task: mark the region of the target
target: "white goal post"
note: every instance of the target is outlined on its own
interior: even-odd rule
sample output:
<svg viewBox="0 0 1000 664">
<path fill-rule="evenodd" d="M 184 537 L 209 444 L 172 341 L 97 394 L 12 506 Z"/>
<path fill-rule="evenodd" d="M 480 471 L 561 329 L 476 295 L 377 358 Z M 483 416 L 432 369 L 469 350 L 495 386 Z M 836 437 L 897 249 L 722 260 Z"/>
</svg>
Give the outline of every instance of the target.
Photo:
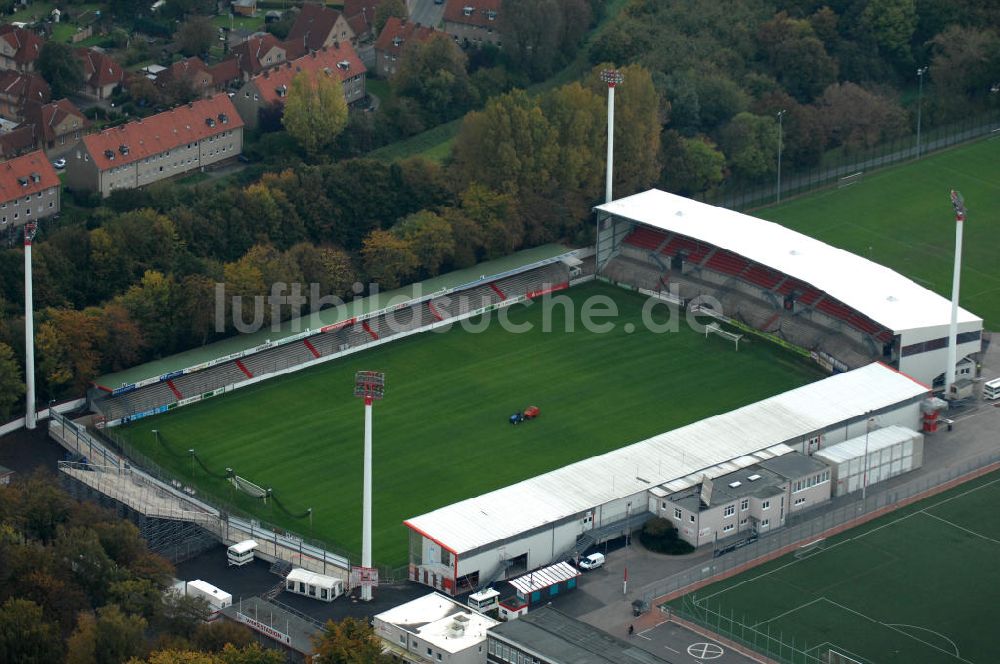
<svg viewBox="0 0 1000 664">
<path fill-rule="evenodd" d="M 258 485 L 248 480 L 237 475 L 232 475 L 230 481 L 238 491 L 241 491 L 257 498 L 263 499 L 266 504 L 267 498 L 267 491 Z"/>
<path fill-rule="evenodd" d="M 745 335 L 730 332 L 722 329 L 718 323 L 713 322 L 705 326 L 705 335 L 706 340 L 711 332 L 723 338 L 734 342 L 735 344 L 736 351 L 738 351 L 740 339 Z"/>
<path fill-rule="evenodd" d="M 860 171 L 855 173 L 842 177 L 838 180 L 838 188 L 844 188 L 850 186 L 858 182 L 862 179 L 864 172 Z"/>
</svg>

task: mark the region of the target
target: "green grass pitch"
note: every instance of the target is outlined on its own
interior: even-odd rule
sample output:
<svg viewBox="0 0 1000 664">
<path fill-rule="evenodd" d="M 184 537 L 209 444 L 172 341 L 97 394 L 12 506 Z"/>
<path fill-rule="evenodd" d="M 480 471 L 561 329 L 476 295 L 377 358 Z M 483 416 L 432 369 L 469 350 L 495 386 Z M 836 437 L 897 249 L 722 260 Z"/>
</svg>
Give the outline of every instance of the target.
<svg viewBox="0 0 1000 664">
<path fill-rule="evenodd" d="M 714 627 L 719 616 L 733 617 L 761 632 L 782 638 L 804 652 L 792 656 L 786 646 L 783 659 L 795 662 L 826 662 L 825 651 L 833 648 L 865 663 L 894 664 L 926 663 L 985 664 L 998 661 L 1000 654 L 995 636 L 996 605 L 1000 604 L 1000 513 L 995 509 L 1000 499 L 1000 473 L 992 473 L 826 540 L 806 556 L 789 555 L 671 602 L 683 614 L 696 614 Z M 735 630 L 762 651 L 766 638 Z"/>
<path fill-rule="evenodd" d="M 264 487 L 271 487 L 291 512 L 314 508 L 313 526 L 239 495 L 240 505 L 252 507 L 261 518 L 354 552 L 360 551 L 363 407 L 352 395 L 354 371 L 366 369 L 386 371 L 387 397 L 374 408 L 373 557 L 378 564 L 397 566 L 407 562 L 407 534 L 402 520 L 749 403 L 815 380 L 823 375 L 803 360 L 764 341 L 741 343 L 739 349 L 714 335 L 707 339 L 681 323 L 679 333 L 654 334 L 641 325 L 642 296 L 599 282 L 573 288 L 562 296 L 575 304 L 577 332 L 565 333 L 565 309 L 554 306 L 552 333 L 541 332 L 542 303 L 510 307 L 510 321 L 535 324 L 530 333 L 511 334 L 494 322 L 476 335 L 456 326 L 446 333 L 424 333 L 237 391 L 223 397 L 135 423 L 119 431 L 145 454 L 210 494 L 233 501 L 231 486 L 193 467 L 186 451 L 193 447 L 211 470 L 222 472 L 226 467 Z M 603 295 L 619 309 L 612 333 L 586 333 L 579 324 L 579 313 L 586 298 Z M 537 404 L 542 416 L 517 427 L 507 423 L 508 414 Z M 157 444 L 151 430 L 158 429 L 163 443 Z M 660 318 L 665 318 L 665 307 L 656 308 Z"/>
<path fill-rule="evenodd" d="M 951 294 L 955 232 L 954 215 L 949 198 L 950 189 L 958 189 L 964 195 L 968 212 L 963 245 L 962 306 L 983 318 L 987 329 L 995 329 L 1000 323 L 1000 245 L 996 234 L 1000 209 L 1000 137 L 933 154 L 901 166 L 866 174 L 859 183 L 843 189 L 833 188 L 753 213 L 892 268 L 949 299 Z"/>
</svg>

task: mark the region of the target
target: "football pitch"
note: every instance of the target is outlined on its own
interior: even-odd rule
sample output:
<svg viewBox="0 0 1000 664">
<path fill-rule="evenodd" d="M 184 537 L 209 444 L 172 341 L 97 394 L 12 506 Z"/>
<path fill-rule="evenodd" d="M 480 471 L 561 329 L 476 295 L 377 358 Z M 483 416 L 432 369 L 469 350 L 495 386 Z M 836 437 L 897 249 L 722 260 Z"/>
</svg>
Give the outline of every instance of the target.
<svg viewBox="0 0 1000 664">
<path fill-rule="evenodd" d="M 249 510 L 262 519 L 353 553 L 360 551 L 363 407 L 351 394 L 356 370 L 378 370 L 386 372 L 386 398 L 374 406 L 373 558 L 377 564 L 395 566 L 407 563 L 408 536 L 402 520 L 756 401 L 818 379 L 824 374 L 805 360 L 762 340 L 734 345 L 714 335 L 706 339 L 681 321 L 678 332 L 656 333 L 642 325 L 643 296 L 596 281 L 558 295 L 573 306 L 574 317 L 562 306 L 549 307 L 552 332 L 542 330 L 547 308 L 540 300 L 506 310 L 511 323 L 533 325 L 530 331 L 517 334 L 504 330 L 495 318 L 476 333 L 455 325 L 448 331 L 419 334 L 121 428 L 118 432 L 147 456 L 204 492 Z M 579 318 L 585 301 L 601 297 L 617 306 L 618 316 L 600 320 L 614 325 L 608 333 L 585 332 Z M 261 486 L 272 488 L 285 510 L 256 502 L 207 470 L 222 476 L 227 468 Z M 507 418 L 533 404 L 541 409 L 540 418 L 512 427 Z M 314 508 L 312 523 L 290 515 Z M 662 323 L 668 314 L 665 306 L 656 307 L 653 318 Z M 206 468 L 194 463 L 187 450 L 194 449 Z M 568 317 L 576 331 L 565 332 Z"/>
<path fill-rule="evenodd" d="M 1000 322 L 1000 243 L 994 233 L 1000 208 L 1000 137 L 928 155 L 920 160 L 866 174 L 860 182 L 844 189 L 833 188 L 792 200 L 775 207 L 758 210 L 754 214 L 781 224 L 894 269 L 930 289 L 950 299 L 951 291 L 955 233 L 954 213 L 949 200 L 950 189 L 958 189 L 964 195 L 968 212 L 963 244 L 962 306 L 984 318 L 986 329 L 996 329 Z"/>
<path fill-rule="evenodd" d="M 1000 472 L 995 472 L 914 504 L 722 582 L 701 589 L 670 603 L 678 612 L 751 644 L 759 651 L 784 661 L 814 664 L 861 662 L 870 664 L 951 663 L 984 664 L 1000 660 L 1000 647 L 995 636 L 997 608 L 1000 603 L 1000 515 L 995 507 L 1000 501 Z M 832 650 L 851 659 L 828 659 Z M 780 637 L 785 644 L 779 656 L 776 640 Z"/>
</svg>

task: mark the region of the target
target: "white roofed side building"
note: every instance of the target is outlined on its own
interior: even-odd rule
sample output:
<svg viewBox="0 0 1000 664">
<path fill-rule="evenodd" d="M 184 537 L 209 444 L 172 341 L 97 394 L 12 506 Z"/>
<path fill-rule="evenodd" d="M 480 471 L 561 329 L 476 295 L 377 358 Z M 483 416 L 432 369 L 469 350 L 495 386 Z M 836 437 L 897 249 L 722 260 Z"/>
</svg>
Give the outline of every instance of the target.
<svg viewBox="0 0 1000 664">
<path fill-rule="evenodd" d="M 591 458 L 494 491 L 404 521 L 410 530 L 409 578 L 455 595 L 582 553 L 589 546 L 619 536 L 661 512 L 664 497 L 697 485 L 706 477 L 717 478 L 793 452 L 808 455 L 821 448 L 864 434 L 869 415 L 881 427 L 896 425 L 916 429 L 920 426 L 920 403 L 929 396 L 928 387 L 882 363 L 873 363 Z"/>
<path fill-rule="evenodd" d="M 486 647 L 487 631 L 500 622 L 439 593 L 431 593 L 376 615 L 373 621 L 374 632 L 381 642 L 385 650 L 399 660 L 413 663 L 440 662 L 447 664 L 479 664 L 486 661 Z"/>
<path fill-rule="evenodd" d="M 888 268 L 775 223 L 654 189 L 598 206 L 597 274 L 636 288 L 671 293 L 685 302 L 710 296 L 722 305 L 722 315 L 805 349 L 827 369 L 844 371 L 878 359 L 933 387 L 943 386 L 951 308 L 950 300 Z M 981 350 L 983 320 L 960 307 L 958 315 L 958 378 L 970 378 L 971 369 Z M 942 243 L 951 240 L 947 224 L 942 226 Z"/>
</svg>

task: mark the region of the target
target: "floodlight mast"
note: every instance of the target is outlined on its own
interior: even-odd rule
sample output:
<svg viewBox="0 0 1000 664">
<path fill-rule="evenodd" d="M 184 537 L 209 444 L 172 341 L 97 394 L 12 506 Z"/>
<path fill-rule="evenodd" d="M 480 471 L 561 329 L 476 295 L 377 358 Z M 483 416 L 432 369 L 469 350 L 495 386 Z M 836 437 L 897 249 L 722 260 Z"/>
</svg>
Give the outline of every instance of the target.
<svg viewBox="0 0 1000 664">
<path fill-rule="evenodd" d="M 600 79 L 608 85 L 608 112 L 606 172 L 606 183 L 605 202 L 609 204 L 612 200 L 613 151 L 614 117 L 614 101 L 615 87 L 624 81 L 623 73 L 614 69 L 606 69 L 601 72 Z"/>
<path fill-rule="evenodd" d="M 32 264 L 31 252 L 33 240 L 37 231 L 37 226 L 35 222 L 28 222 L 23 226 L 24 238 L 24 285 L 25 303 L 24 307 L 25 315 L 25 382 L 26 386 L 25 401 L 26 405 L 25 418 L 25 427 L 30 430 L 36 429 L 34 358 L 33 303 Z"/>
<path fill-rule="evenodd" d="M 948 344 L 947 361 L 945 376 L 945 398 L 950 398 L 956 374 L 957 354 L 957 327 L 962 253 L 963 233 L 964 222 L 966 218 L 966 210 L 963 197 L 957 190 L 951 190 L 950 197 L 955 212 L 956 228 L 956 239 L 952 291 L 952 302 Z"/>
<path fill-rule="evenodd" d="M 369 571 L 372 566 L 371 543 L 372 491 L 372 408 L 374 400 L 381 400 L 384 395 L 384 373 L 372 371 L 360 371 L 356 373 L 354 395 L 364 399 L 365 411 L 364 440 L 363 503 L 363 516 L 362 567 Z M 372 587 L 367 575 L 361 585 L 361 601 L 372 601 Z"/>
</svg>

